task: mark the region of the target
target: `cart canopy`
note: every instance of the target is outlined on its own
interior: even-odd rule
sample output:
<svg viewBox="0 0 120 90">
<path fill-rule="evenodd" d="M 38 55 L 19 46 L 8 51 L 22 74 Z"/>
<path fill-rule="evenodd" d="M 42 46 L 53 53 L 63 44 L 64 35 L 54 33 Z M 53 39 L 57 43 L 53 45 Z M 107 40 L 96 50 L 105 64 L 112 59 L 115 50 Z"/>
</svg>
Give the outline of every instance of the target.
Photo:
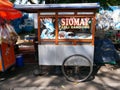
<svg viewBox="0 0 120 90">
<path fill-rule="evenodd" d="M 41 10 L 45 10 L 43 11 L 47 10 L 49 12 L 50 10 L 61 9 L 59 10 L 63 9 L 65 10 L 66 9 L 74 9 L 72 10 L 79 9 L 85 9 L 83 10 L 88 9 L 96 9 L 100 7 L 99 3 L 74 3 L 76 4 L 70 3 L 72 4 L 68 3 L 70 4 L 39 4 L 25 5 L 14 5 L 14 8 L 18 9 L 18 10 L 31 13 L 35 13 Z"/>
</svg>

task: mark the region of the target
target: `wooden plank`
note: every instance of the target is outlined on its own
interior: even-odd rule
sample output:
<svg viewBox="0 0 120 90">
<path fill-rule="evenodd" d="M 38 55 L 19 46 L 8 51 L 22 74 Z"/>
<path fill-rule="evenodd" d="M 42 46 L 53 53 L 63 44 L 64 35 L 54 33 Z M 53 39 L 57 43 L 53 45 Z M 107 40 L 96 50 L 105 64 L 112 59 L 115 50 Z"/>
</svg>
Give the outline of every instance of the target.
<svg viewBox="0 0 120 90">
<path fill-rule="evenodd" d="M 56 28 L 55 34 L 55 38 L 56 36 L 55 40 L 55 44 L 58 45 L 58 12 L 56 12 L 55 17 L 56 21 L 55 19 L 55 30 Z"/>
<path fill-rule="evenodd" d="M 40 45 L 41 40 L 40 33 L 41 35 L 40 29 L 41 25 L 40 27 L 40 17 L 39 12 L 37 13 L 38 17 L 38 42 Z"/>
</svg>

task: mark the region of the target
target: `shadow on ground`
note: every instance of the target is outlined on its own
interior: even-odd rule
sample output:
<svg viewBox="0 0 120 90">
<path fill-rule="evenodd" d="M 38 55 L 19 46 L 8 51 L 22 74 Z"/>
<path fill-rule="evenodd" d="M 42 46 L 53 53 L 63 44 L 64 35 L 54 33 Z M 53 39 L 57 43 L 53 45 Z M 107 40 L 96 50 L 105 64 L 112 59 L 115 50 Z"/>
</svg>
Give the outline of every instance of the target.
<svg viewBox="0 0 120 90">
<path fill-rule="evenodd" d="M 113 70 L 112 71 L 107 69 L 105 66 L 101 66 L 96 68 L 97 67 L 94 67 L 94 71 L 92 75 L 87 81 L 79 83 L 71 82 L 67 81 L 63 75 L 64 74 L 60 74 L 62 73 L 57 74 L 53 72 L 43 71 L 46 72 L 44 75 L 41 75 L 35 76 L 33 73 L 35 69 L 39 68 L 40 67 L 36 64 L 25 64 L 24 67 L 16 67 L 3 73 L 0 73 L 0 78 L 5 78 L 5 80 L 1 81 L 0 82 L 0 90 L 8 90 L 12 89 L 17 90 L 19 87 L 19 90 L 25 89 L 23 90 L 29 90 L 29 88 L 34 88 L 31 90 L 52 90 L 61 90 L 65 89 L 70 90 L 76 89 L 75 90 L 108 90 L 120 90 L 120 76 L 120 68 L 116 68 Z"/>
</svg>

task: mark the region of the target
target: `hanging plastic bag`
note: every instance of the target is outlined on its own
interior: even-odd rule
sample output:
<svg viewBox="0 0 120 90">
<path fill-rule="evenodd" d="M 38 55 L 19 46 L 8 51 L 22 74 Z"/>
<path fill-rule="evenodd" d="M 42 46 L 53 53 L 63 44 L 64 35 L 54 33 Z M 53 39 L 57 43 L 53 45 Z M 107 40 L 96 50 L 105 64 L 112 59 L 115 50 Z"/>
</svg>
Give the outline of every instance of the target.
<svg viewBox="0 0 120 90">
<path fill-rule="evenodd" d="M 4 43 L 11 44 L 12 42 L 10 38 L 9 32 L 8 31 L 6 27 L 4 26 L 6 25 L 2 25 L 2 26 L 1 30 L 2 28 L 1 34 L 1 38 L 2 42 L 0 43 Z"/>
<path fill-rule="evenodd" d="M 19 36 L 18 35 L 12 25 L 5 23 L 7 24 L 5 24 L 7 28 L 9 31 L 10 32 L 12 32 L 15 36 Z"/>
<path fill-rule="evenodd" d="M 14 44 L 15 42 L 16 44 L 17 38 L 18 40 L 18 35 L 15 31 L 13 27 L 9 24 L 6 23 L 5 25 L 9 33 L 10 37 L 10 38 Z"/>
</svg>

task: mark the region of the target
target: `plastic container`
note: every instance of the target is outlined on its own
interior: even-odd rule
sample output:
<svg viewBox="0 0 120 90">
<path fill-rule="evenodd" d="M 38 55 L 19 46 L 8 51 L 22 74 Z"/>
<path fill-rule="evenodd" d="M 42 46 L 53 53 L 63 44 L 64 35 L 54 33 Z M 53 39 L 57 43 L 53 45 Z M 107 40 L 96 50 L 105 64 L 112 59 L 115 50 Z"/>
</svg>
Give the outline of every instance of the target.
<svg viewBox="0 0 120 90">
<path fill-rule="evenodd" d="M 24 61 L 23 56 L 24 55 L 20 54 L 16 56 L 16 66 L 19 67 L 23 67 L 24 66 L 24 62 L 22 61 Z"/>
</svg>

